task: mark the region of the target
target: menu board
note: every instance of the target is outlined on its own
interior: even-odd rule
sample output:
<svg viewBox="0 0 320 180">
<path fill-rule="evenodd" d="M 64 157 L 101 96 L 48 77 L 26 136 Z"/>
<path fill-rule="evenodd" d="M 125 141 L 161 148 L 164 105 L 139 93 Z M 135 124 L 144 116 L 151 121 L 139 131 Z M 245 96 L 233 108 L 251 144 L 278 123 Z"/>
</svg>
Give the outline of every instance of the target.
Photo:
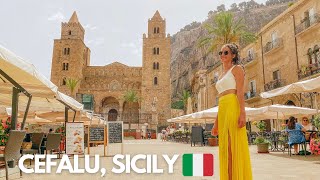
<svg viewBox="0 0 320 180">
<path fill-rule="evenodd" d="M 105 130 L 104 126 L 99 126 L 95 127 L 93 126 L 89 128 L 89 141 L 92 142 L 96 142 L 100 141 L 100 142 L 102 141 L 103 143 L 104 139 L 104 130 Z"/>
<path fill-rule="evenodd" d="M 108 122 L 108 143 L 122 143 L 123 139 L 123 122 L 121 121 L 117 122 Z"/>
<path fill-rule="evenodd" d="M 77 123 L 69 122 L 67 123 L 66 124 L 66 153 L 69 154 L 83 154 L 84 152 L 84 124 L 82 123 Z"/>
</svg>

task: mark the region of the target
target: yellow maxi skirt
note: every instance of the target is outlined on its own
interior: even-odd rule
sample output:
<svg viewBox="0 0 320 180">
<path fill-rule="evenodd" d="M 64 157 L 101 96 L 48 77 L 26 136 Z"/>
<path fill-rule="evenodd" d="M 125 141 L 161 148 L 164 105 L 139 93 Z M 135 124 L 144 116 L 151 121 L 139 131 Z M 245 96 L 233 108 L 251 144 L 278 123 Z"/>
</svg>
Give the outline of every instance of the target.
<svg viewBox="0 0 320 180">
<path fill-rule="evenodd" d="M 230 137 L 231 152 L 232 162 L 232 180 L 252 180 L 252 173 L 248 142 L 247 135 L 245 127 L 241 128 L 238 127 L 238 120 L 240 113 L 240 107 L 238 99 L 236 94 L 228 94 L 219 98 L 218 122 L 219 142 L 219 148 L 220 170 L 220 180 L 229 180 L 228 171 L 228 137 Z"/>
</svg>

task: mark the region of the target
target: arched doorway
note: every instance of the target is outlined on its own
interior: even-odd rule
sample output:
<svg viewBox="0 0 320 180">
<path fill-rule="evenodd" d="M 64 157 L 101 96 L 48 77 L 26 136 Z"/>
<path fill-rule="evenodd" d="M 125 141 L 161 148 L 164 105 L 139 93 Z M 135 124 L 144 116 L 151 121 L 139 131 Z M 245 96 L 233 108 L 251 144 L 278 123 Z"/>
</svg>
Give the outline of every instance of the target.
<svg viewBox="0 0 320 180">
<path fill-rule="evenodd" d="M 118 116 L 118 111 L 115 109 L 111 109 L 110 111 L 109 109 L 108 116 L 108 121 L 116 121 Z"/>
<path fill-rule="evenodd" d="M 289 100 L 284 104 L 289 105 L 296 106 L 294 102 L 290 100 Z"/>
<path fill-rule="evenodd" d="M 109 97 L 104 98 L 101 102 L 102 109 L 101 112 L 108 121 L 116 121 L 119 114 L 120 106 L 120 104 L 118 100 L 114 97 L 109 96 Z"/>
</svg>

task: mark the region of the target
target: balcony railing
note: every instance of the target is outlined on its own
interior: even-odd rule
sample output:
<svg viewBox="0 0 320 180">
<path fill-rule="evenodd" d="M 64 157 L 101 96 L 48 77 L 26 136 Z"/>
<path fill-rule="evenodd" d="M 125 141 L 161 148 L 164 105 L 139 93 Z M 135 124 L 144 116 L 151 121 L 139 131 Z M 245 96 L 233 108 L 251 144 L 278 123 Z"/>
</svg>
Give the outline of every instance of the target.
<svg viewBox="0 0 320 180">
<path fill-rule="evenodd" d="M 245 65 L 251 62 L 256 59 L 257 55 L 256 53 L 252 53 L 254 54 L 250 54 L 246 57 L 242 59 L 242 63 Z"/>
<path fill-rule="evenodd" d="M 320 22 L 320 18 L 319 14 L 315 14 L 309 17 L 304 18 L 299 25 L 296 26 L 296 32 L 294 33 L 298 34 L 307 29 L 313 25 L 318 23 Z"/>
<path fill-rule="evenodd" d="M 316 74 L 320 73 L 320 63 L 313 63 L 315 64 L 310 64 L 307 66 L 300 66 L 298 74 L 298 78 L 301 79 L 311 76 L 315 74 Z"/>
<path fill-rule="evenodd" d="M 244 94 L 245 100 L 250 100 L 248 99 L 254 98 L 259 96 L 259 92 L 258 94 L 256 91 L 249 91 Z"/>
<path fill-rule="evenodd" d="M 268 42 L 267 42 L 263 49 L 264 49 L 264 53 L 267 53 L 273 50 L 274 49 L 281 47 L 283 45 L 283 41 L 282 38 L 278 38 L 272 41 Z"/>
<path fill-rule="evenodd" d="M 284 79 L 277 79 L 272 81 L 271 81 L 264 85 L 265 91 L 269 91 L 283 86 L 287 83 L 286 82 Z"/>
</svg>

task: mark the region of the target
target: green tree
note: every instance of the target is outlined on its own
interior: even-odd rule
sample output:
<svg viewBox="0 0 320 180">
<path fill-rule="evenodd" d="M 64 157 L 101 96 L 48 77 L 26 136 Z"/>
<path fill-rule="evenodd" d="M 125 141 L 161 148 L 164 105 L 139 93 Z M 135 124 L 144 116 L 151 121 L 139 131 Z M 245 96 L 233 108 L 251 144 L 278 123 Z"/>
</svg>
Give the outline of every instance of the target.
<svg viewBox="0 0 320 180">
<path fill-rule="evenodd" d="M 131 110 L 133 103 L 135 103 L 141 101 L 141 99 L 138 95 L 136 91 L 132 90 L 127 90 L 129 91 L 126 91 L 123 97 L 124 101 L 129 104 L 128 105 L 128 106 L 130 110 L 129 114 L 130 112 L 129 125 L 129 129 L 131 129 L 131 125 L 132 113 L 132 108 Z"/>
<path fill-rule="evenodd" d="M 183 91 L 180 98 L 183 103 L 184 114 L 185 112 L 186 114 L 187 108 L 188 98 L 192 96 L 191 95 L 189 91 L 183 90 Z"/>
<path fill-rule="evenodd" d="M 230 43 L 250 43 L 255 41 L 257 37 L 253 34 L 247 31 L 245 26 L 243 23 L 243 19 L 236 20 L 234 17 L 233 13 L 229 12 L 221 12 L 215 16 L 213 20 L 213 23 L 208 23 L 204 25 L 204 27 L 207 31 L 208 32 L 208 36 L 200 39 L 201 40 L 197 43 L 201 47 L 207 47 L 207 53 L 213 52 L 213 51 L 217 50 L 217 48 L 222 46 L 223 44 Z"/>
<path fill-rule="evenodd" d="M 70 78 L 66 79 L 66 85 L 70 91 L 71 92 L 71 96 L 74 97 L 75 97 L 74 92 L 74 91 L 77 86 L 79 82 L 79 80 L 75 79 Z"/>
<path fill-rule="evenodd" d="M 174 102 L 171 104 L 171 108 L 174 109 L 184 109 L 184 105 L 182 100 L 181 100 Z"/>
</svg>

